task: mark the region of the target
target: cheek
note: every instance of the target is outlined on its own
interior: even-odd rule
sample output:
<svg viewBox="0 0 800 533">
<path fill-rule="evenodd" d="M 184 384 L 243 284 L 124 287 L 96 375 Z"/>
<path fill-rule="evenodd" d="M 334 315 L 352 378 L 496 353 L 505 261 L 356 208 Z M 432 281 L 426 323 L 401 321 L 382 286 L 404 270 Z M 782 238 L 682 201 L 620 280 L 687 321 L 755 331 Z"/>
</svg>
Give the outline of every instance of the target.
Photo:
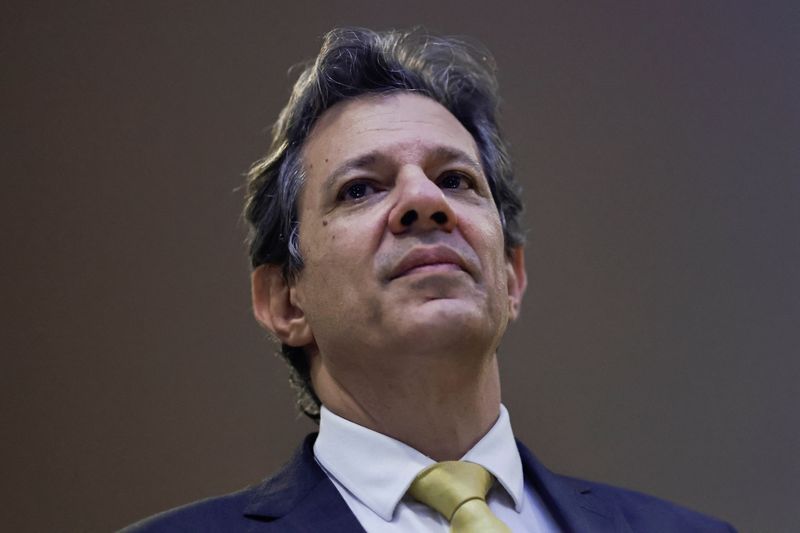
<svg viewBox="0 0 800 533">
<path fill-rule="evenodd" d="M 321 220 L 312 239 L 304 243 L 301 236 L 301 250 L 313 260 L 325 261 L 329 266 L 333 263 L 348 265 L 355 263 L 363 263 L 371 261 L 374 257 L 386 226 L 386 210 L 381 205 L 374 208 L 355 213 L 335 215 Z"/>
<path fill-rule="evenodd" d="M 356 297 L 357 288 L 368 280 L 374 255 L 371 251 L 369 240 L 363 231 L 357 231 L 358 224 L 347 224 L 340 220 L 322 219 L 314 233 L 301 234 L 300 247 L 304 262 L 303 275 L 307 296 L 319 301 L 325 306 L 339 308 L 348 301 Z"/>
<path fill-rule="evenodd" d="M 359 246 L 359 239 L 350 228 L 330 223 L 324 229 L 317 234 L 313 240 L 301 241 L 300 249 L 306 266 L 310 268 L 319 267 L 318 270 L 328 273 L 333 276 L 340 272 L 341 267 L 357 262 L 364 256 L 363 243 Z"/>
<path fill-rule="evenodd" d="M 497 216 L 488 216 L 484 214 L 483 218 L 475 219 L 480 221 L 473 225 L 473 245 L 478 253 L 482 255 L 486 260 L 491 261 L 485 266 L 490 267 L 494 267 L 504 262 L 504 239 L 502 227 Z"/>
<path fill-rule="evenodd" d="M 493 295 L 506 295 L 507 289 L 506 260 L 503 231 L 498 216 L 484 216 L 481 223 L 474 226 L 473 246 L 480 258 L 486 282 L 492 289 Z"/>
<path fill-rule="evenodd" d="M 349 331 L 353 325 L 363 329 L 382 322 L 384 316 L 377 285 L 374 281 L 374 263 L 375 253 L 367 234 L 329 219 L 328 224 L 311 239 L 300 243 L 305 265 L 298 282 L 298 290 L 302 309 L 306 316 L 320 349 L 334 349 L 338 339 L 343 339 L 352 343 L 352 335 Z"/>
</svg>

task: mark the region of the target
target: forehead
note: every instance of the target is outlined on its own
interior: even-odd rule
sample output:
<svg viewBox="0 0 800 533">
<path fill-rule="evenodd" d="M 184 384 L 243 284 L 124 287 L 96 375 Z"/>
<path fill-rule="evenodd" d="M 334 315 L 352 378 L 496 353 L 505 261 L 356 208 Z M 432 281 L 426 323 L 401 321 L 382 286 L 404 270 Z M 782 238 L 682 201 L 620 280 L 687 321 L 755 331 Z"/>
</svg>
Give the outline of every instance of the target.
<svg viewBox="0 0 800 533">
<path fill-rule="evenodd" d="M 385 95 L 367 95 L 338 103 L 329 109 L 318 119 L 305 144 L 303 151 L 304 166 L 309 178 L 325 176 L 345 161 L 370 153 L 382 153 L 400 163 L 417 161 L 432 152 L 448 149 L 462 152 L 479 162 L 479 155 L 475 141 L 466 129 L 445 107 L 428 97 L 406 92 Z"/>
</svg>

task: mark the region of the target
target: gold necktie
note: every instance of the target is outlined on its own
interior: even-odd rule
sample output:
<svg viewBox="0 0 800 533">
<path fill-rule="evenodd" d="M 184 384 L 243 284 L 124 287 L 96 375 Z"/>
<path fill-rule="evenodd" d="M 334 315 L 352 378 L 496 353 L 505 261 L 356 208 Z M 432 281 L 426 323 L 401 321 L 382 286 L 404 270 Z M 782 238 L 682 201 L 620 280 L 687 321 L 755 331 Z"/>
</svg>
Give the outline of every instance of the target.
<svg viewBox="0 0 800 533">
<path fill-rule="evenodd" d="M 451 522 L 451 533 L 511 533 L 510 529 L 491 512 L 485 500 L 486 495 L 491 487 L 494 479 L 492 475 L 483 467 L 474 463 L 459 461 L 448 461 L 434 464 L 420 472 L 411 485 L 408 492 L 412 497 L 438 511 Z"/>
</svg>

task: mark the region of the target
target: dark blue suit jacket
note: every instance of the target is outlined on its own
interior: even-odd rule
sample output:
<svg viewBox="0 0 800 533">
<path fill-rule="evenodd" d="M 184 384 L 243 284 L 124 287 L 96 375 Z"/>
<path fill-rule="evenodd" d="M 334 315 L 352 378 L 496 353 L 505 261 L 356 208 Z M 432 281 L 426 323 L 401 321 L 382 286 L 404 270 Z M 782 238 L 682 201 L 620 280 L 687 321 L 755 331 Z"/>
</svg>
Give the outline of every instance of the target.
<svg viewBox="0 0 800 533">
<path fill-rule="evenodd" d="M 305 532 L 345 533 L 364 531 L 335 487 L 313 458 L 313 445 L 316 433 L 307 437 L 292 459 L 277 474 L 258 485 L 227 495 L 197 502 L 159 514 L 126 528 L 125 533 L 182 532 L 223 532 L 282 533 Z M 557 475 L 545 469 L 527 448 L 518 442 L 526 480 L 531 482 L 565 533 L 736 533 L 730 525 L 653 497 L 626 490 Z"/>
</svg>

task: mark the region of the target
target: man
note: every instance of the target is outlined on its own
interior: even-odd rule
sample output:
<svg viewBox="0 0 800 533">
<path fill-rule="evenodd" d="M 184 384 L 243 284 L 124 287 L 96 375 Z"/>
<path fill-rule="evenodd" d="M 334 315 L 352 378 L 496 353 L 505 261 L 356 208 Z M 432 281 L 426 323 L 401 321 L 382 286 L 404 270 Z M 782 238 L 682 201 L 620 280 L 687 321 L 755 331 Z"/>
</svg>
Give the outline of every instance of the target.
<svg viewBox="0 0 800 533">
<path fill-rule="evenodd" d="M 547 470 L 513 437 L 508 412 L 502 407 L 496 350 L 509 322 L 517 317 L 526 285 L 519 194 L 496 119 L 496 83 L 488 54 L 457 41 L 409 33 L 346 29 L 329 32 L 317 60 L 302 73 L 276 125 L 270 154 L 249 173 L 246 217 L 251 225 L 252 290 L 255 318 L 279 339 L 299 392 L 299 407 L 321 425 L 280 473 L 255 487 L 164 513 L 131 527 L 132 531 L 371 531 L 692 532 L 734 531 L 729 525 L 641 494 L 559 476 Z"/>
</svg>

